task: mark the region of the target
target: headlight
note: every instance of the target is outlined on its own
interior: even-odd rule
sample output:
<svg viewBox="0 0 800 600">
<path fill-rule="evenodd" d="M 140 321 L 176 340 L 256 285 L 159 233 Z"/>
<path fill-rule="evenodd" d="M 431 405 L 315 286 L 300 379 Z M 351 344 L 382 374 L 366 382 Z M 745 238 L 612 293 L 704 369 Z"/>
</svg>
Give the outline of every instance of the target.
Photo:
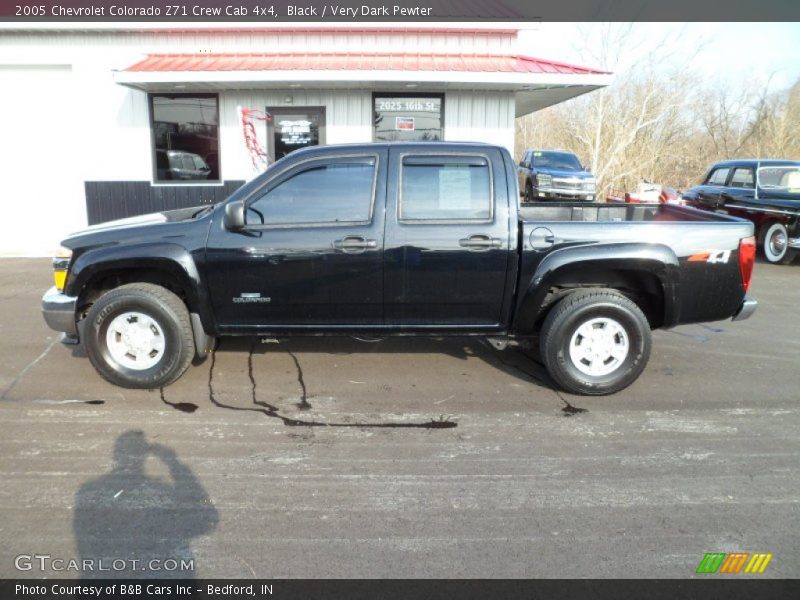
<svg viewBox="0 0 800 600">
<path fill-rule="evenodd" d="M 552 182 L 553 180 L 551 175 L 547 174 L 537 174 L 536 177 L 537 185 L 540 187 L 548 187 L 552 186 Z"/>
<path fill-rule="evenodd" d="M 594 180 L 585 180 L 583 184 L 584 189 L 588 191 L 594 192 L 596 189 L 596 181 Z"/>
<path fill-rule="evenodd" d="M 72 250 L 69 249 L 62 246 L 57 251 L 52 260 L 54 275 L 54 280 L 55 286 L 58 290 L 63 292 L 72 256 Z"/>
</svg>

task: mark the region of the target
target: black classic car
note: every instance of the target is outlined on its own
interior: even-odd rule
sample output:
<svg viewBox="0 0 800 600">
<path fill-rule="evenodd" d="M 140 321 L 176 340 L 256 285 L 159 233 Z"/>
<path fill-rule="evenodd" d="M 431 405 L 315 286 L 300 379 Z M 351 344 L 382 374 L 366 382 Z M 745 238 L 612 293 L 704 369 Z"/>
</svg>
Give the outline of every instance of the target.
<svg viewBox="0 0 800 600">
<path fill-rule="evenodd" d="M 701 185 L 692 188 L 682 195 L 688 206 L 749 219 L 756 227 L 758 245 L 765 259 L 773 264 L 788 264 L 792 262 L 800 249 L 800 161 L 741 159 L 715 163 L 709 170 Z"/>
</svg>

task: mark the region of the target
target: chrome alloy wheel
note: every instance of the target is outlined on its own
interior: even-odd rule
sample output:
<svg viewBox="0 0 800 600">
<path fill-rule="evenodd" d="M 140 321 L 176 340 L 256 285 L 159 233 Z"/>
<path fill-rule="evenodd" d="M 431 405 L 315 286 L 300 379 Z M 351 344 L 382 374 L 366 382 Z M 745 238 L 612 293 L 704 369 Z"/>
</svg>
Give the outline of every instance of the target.
<svg viewBox="0 0 800 600">
<path fill-rule="evenodd" d="M 109 325 L 106 335 L 106 344 L 111 358 L 121 366 L 129 369 L 139 371 L 148 369 L 156 365 L 160 361 L 164 354 L 166 344 L 163 330 L 159 323 L 151 317 L 143 313 L 137 312 L 125 312 L 114 318 Z"/>
<path fill-rule="evenodd" d="M 782 228 L 772 228 L 768 241 L 770 254 L 775 257 L 782 257 L 785 251 L 787 244 L 787 236 L 786 231 Z"/>
<path fill-rule="evenodd" d="M 611 373 L 621 366 L 628 356 L 630 346 L 627 333 L 620 323 L 613 319 L 604 317 L 590 319 L 577 328 L 570 341 L 569 348 L 570 359 L 576 368 L 585 375 L 597 377 L 607 375 Z"/>
</svg>

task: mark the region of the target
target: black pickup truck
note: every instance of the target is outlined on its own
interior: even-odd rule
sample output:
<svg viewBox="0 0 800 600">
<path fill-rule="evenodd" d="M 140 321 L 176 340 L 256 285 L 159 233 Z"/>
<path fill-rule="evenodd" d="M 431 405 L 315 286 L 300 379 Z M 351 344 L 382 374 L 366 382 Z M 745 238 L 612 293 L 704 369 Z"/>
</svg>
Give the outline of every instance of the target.
<svg viewBox="0 0 800 600">
<path fill-rule="evenodd" d="M 162 213 L 98 225 L 63 240 L 63 253 L 54 259 L 56 285 L 43 298 L 43 315 L 50 327 L 82 342 L 93 365 L 107 380 L 125 387 L 154 388 L 176 381 L 195 356 L 210 351 L 215 337 L 227 335 L 352 334 L 483 335 L 500 347 L 517 340 L 537 341 L 542 360 L 556 382 L 571 393 L 610 394 L 631 384 L 645 368 L 651 350 L 651 329 L 726 318 L 747 319 L 757 304 L 747 297 L 755 250 L 751 222 L 677 206 L 613 205 L 556 202 L 519 209 L 516 166 L 505 148 L 471 143 L 398 143 L 316 147 L 291 153 L 218 205 Z"/>
</svg>

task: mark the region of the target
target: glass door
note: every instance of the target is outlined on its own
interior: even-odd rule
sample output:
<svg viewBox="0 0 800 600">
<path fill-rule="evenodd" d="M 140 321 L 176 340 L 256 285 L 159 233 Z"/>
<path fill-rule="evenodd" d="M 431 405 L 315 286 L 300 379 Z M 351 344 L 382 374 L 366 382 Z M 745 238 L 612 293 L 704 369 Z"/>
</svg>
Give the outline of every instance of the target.
<svg viewBox="0 0 800 600">
<path fill-rule="evenodd" d="M 298 149 L 325 143 L 325 107 L 267 107 L 267 112 L 270 117 L 267 122 L 268 134 L 268 147 L 270 162 L 278 160 L 293 151 Z"/>
</svg>

